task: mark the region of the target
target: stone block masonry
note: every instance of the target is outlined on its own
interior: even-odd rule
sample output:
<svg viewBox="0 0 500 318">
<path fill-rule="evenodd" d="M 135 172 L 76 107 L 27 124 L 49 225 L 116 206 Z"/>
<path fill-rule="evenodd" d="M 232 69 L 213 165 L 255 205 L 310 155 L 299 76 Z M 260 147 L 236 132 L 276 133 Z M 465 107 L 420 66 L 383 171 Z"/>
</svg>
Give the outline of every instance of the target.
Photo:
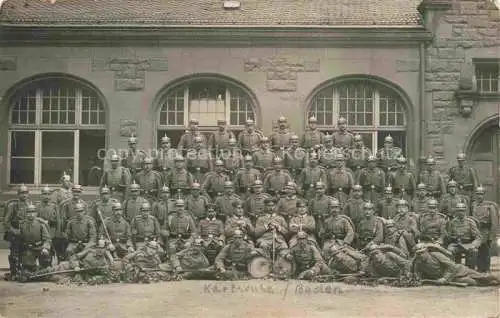
<svg viewBox="0 0 500 318">
<path fill-rule="evenodd" d="M 267 72 L 266 83 L 267 91 L 276 91 L 289 92 L 297 90 L 297 73 L 304 72 L 319 72 L 320 68 L 320 59 L 308 60 L 300 58 L 276 57 L 269 58 L 250 58 L 244 61 L 244 72 Z"/>
</svg>

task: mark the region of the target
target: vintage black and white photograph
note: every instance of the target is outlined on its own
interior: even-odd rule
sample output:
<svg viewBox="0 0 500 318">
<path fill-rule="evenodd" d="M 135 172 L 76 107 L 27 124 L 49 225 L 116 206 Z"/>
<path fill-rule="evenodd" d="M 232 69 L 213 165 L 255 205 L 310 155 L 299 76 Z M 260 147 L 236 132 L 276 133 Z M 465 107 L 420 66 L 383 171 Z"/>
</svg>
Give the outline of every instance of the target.
<svg viewBox="0 0 500 318">
<path fill-rule="evenodd" d="M 291 318 L 374 317 L 500 317 L 500 0 L 0 0 L 0 318 L 59 317 Z"/>
</svg>

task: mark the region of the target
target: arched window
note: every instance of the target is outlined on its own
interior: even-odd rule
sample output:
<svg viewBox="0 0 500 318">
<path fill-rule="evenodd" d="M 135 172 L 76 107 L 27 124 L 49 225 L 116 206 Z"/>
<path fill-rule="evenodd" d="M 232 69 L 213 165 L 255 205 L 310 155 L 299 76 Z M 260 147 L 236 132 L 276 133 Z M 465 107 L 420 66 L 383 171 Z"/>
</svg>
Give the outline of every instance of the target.
<svg viewBox="0 0 500 318">
<path fill-rule="evenodd" d="M 195 79 L 183 85 L 175 87 L 167 92 L 160 102 L 160 112 L 158 120 L 158 141 L 166 134 L 172 139 L 172 145 L 176 146 L 185 130 L 190 119 L 198 119 L 200 123 L 200 130 L 207 132 L 213 131 L 217 125 L 217 121 L 221 119 L 225 119 L 233 132 L 237 134 L 243 129 L 247 119 L 251 119 L 256 120 L 254 103 L 252 99 L 243 89 L 236 85 L 224 81 L 200 79 Z"/>
<path fill-rule="evenodd" d="M 406 152 L 406 133 L 407 121 L 403 101 L 396 92 L 384 86 L 368 80 L 348 80 L 326 87 L 314 95 L 309 106 L 309 117 L 314 116 L 318 119 L 318 128 L 332 134 L 332 126 L 336 126 L 339 116 L 348 120 L 348 129 L 362 135 L 366 146 L 375 151 L 383 145 L 384 138 L 390 134 L 394 139 L 395 145 L 402 148 Z"/>
<path fill-rule="evenodd" d="M 9 167 L 8 182 L 13 185 L 22 183 L 35 185 L 52 184 L 58 184 L 63 173 L 69 174 L 75 182 L 85 185 L 96 185 L 94 180 L 89 180 L 89 171 L 94 167 L 102 167 L 102 163 L 98 157 L 99 149 L 105 148 L 105 134 L 106 114 L 101 100 L 93 89 L 77 81 L 59 77 L 51 77 L 33 81 L 18 90 L 10 100 L 9 149 Z"/>
</svg>

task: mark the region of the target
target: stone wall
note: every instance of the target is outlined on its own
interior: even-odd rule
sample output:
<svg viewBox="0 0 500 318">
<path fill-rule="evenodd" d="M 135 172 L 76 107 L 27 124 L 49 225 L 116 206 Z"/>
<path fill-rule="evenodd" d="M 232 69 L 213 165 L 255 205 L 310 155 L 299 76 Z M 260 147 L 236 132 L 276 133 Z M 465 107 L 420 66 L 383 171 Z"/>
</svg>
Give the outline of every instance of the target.
<svg viewBox="0 0 500 318">
<path fill-rule="evenodd" d="M 443 170 L 455 163 L 455 155 L 463 148 L 465 139 L 481 118 L 488 115 L 475 111 L 470 118 L 463 118 L 460 113 L 455 94 L 459 87 L 461 81 L 472 81 L 472 57 L 483 57 L 496 58 L 500 57 L 500 12 L 490 0 L 460 0 L 452 2 L 452 8 L 441 14 L 436 25 L 434 42 L 427 48 L 426 75 L 426 98 L 428 114 L 427 131 L 428 144 L 427 148 L 434 156 L 440 160 Z M 497 109 L 491 109 L 490 112 L 497 112 Z"/>
</svg>

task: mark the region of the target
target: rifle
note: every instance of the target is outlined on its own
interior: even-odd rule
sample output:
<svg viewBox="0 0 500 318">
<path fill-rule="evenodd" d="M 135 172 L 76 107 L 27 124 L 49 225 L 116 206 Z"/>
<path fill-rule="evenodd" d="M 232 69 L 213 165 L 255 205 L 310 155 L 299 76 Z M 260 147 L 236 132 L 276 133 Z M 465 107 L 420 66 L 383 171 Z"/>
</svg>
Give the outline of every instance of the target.
<svg viewBox="0 0 500 318">
<path fill-rule="evenodd" d="M 86 268 L 80 269 L 60 270 L 62 271 L 49 272 L 40 274 L 31 275 L 27 276 L 28 280 L 46 277 L 49 276 L 63 274 L 77 273 L 90 271 L 108 269 L 109 267 L 107 266 L 103 266 L 105 267 Z"/>
<path fill-rule="evenodd" d="M 427 285 L 446 286 L 463 287 L 461 288 L 469 286 L 465 283 L 451 282 L 443 282 L 436 280 L 425 279 L 421 281 L 423 283 L 421 284 Z"/>
<path fill-rule="evenodd" d="M 106 237 L 111 244 L 111 239 L 106 225 L 103 217 L 99 208 L 97 208 L 97 213 L 99 216 L 99 218 L 103 226 Z"/>
</svg>

